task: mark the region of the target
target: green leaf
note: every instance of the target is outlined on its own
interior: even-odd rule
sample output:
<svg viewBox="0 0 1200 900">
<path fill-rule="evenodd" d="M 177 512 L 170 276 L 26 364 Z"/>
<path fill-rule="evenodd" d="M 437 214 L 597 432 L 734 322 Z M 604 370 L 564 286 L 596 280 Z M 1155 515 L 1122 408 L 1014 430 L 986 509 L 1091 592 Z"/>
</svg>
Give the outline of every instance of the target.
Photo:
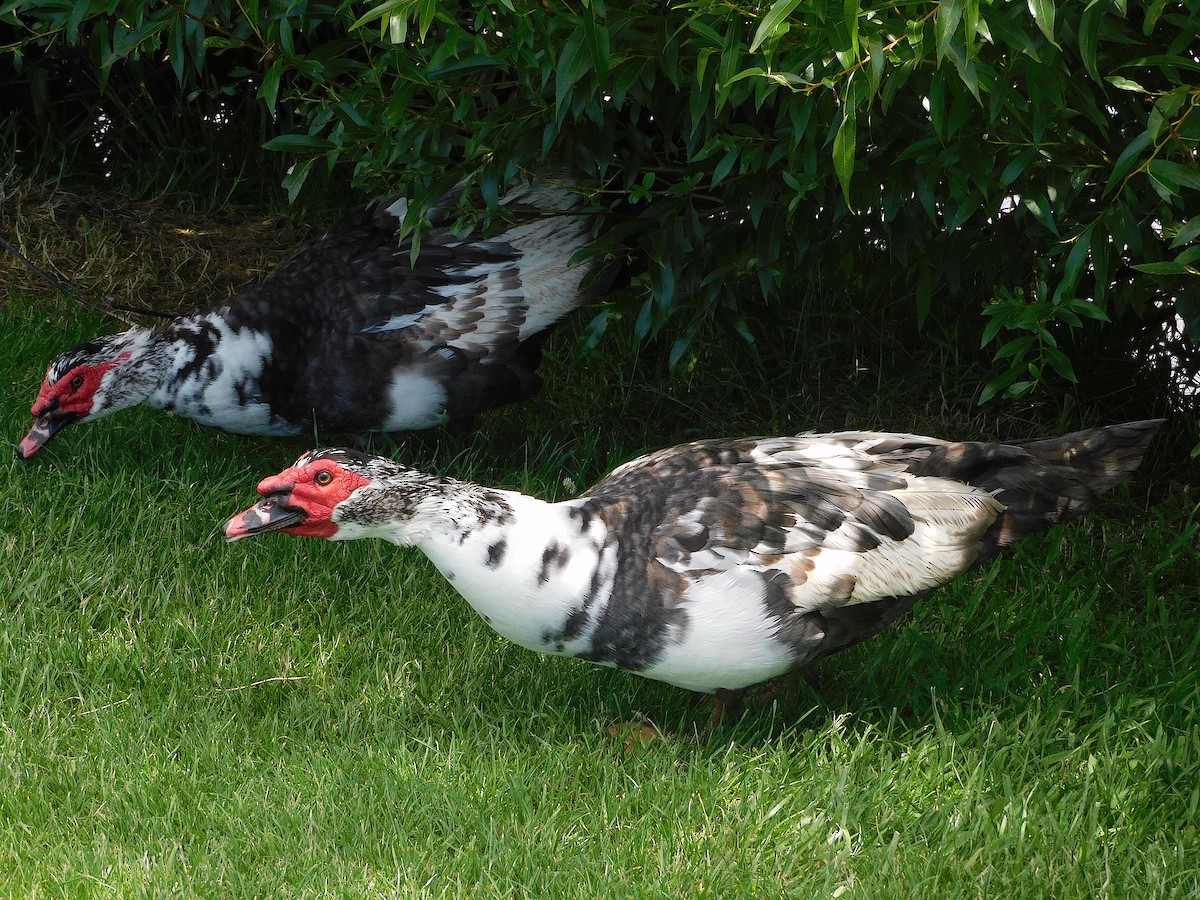
<svg viewBox="0 0 1200 900">
<path fill-rule="evenodd" d="M 800 0 L 776 0 L 760 22 L 750 46 L 750 52 L 756 52 L 759 46 L 766 40 L 774 36 L 790 14 L 799 4 Z"/>
<path fill-rule="evenodd" d="M 868 40 L 868 50 L 870 61 L 868 70 L 869 84 L 869 95 L 872 99 L 878 91 L 882 78 L 886 61 L 884 52 L 882 39 L 876 35 L 872 35 Z"/>
<path fill-rule="evenodd" d="M 859 33 L 859 16 L 861 12 L 860 0 L 844 0 L 844 13 L 845 21 L 849 35 L 851 52 L 857 57 L 859 45 L 858 39 Z"/>
<path fill-rule="evenodd" d="M 944 57 L 961 20 L 963 10 L 961 0 L 942 0 L 938 5 L 935 17 L 936 51 L 936 59 L 940 62 Z"/>
<path fill-rule="evenodd" d="M 1104 80 L 1116 87 L 1122 90 L 1144 93 L 1149 93 L 1144 87 L 1130 79 L 1120 76 L 1106 76 Z"/>
<path fill-rule="evenodd" d="M 727 151 L 719 163 L 715 166 L 710 184 L 714 188 L 727 177 L 733 166 L 736 163 L 741 151 L 740 147 L 736 145 Z"/>
<path fill-rule="evenodd" d="M 283 71 L 283 64 L 282 60 L 277 59 L 267 68 L 257 94 L 259 98 L 263 100 L 269 111 L 274 115 L 275 111 L 280 83 Z"/>
<path fill-rule="evenodd" d="M 833 158 L 835 170 L 847 207 L 851 208 L 850 191 L 855 159 L 856 131 L 856 112 L 853 106 L 845 105 L 843 109 L 843 118 L 833 142 Z"/>
<path fill-rule="evenodd" d="M 1124 180 L 1137 162 L 1140 154 L 1150 143 L 1151 139 L 1147 133 L 1143 132 L 1134 138 L 1120 155 L 1115 163 L 1107 181 L 1105 189 L 1106 193 L 1110 192 L 1116 184 Z"/>
<path fill-rule="evenodd" d="M 286 134 L 275 137 L 262 145 L 266 150 L 301 153 L 306 152 L 320 153 L 336 149 L 337 145 L 325 138 L 318 135 L 300 134 Z"/>
<path fill-rule="evenodd" d="M 1008 370 L 987 383 L 982 391 L 978 402 L 982 405 L 1002 391 L 1006 391 L 1012 383 L 1021 372 L 1021 366 L 1011 366 Z"/>
<path fill-rule="evenodd" d="M 639 312 L 634 329 L 634 336 L 639 342 L 645 339 L 650 333 L 652 323 L 653 297 L 646 297 Z"/>
<path fill-rule="evenodd" d="M 564 106 L 572 88 L 588 68 L 588 58 L 581 50 L 583 43 L 582 29 L 576 29 L 564 45 L 555 70 L 555 107 L 557 120 L 561 122 L 564 117 Z"/>
<path fill-rule="evenodd" d="M 1111 320 L 1104 308 L 1095 302 L 1081 298 L 1072 298 L 1063 304 L 1072 311 L 1080 316 L 1103 322 L 1107 322 Z"/>
<path fill-rule="evenodd" d="M 1092 228 L 1090 225 L 1075 239 L 1067 256 L 1063 271 L 1063 276 L 1055 291 L 1055 298 L 1073 295 L 1089 253 L 1092 237 Z"/>
<path fill-rule="evenodd" d="M 1051 347 L 1045 348 L 1045 357 L 1047 361 L 1059 376 L 1072 383 L 1077 382 L 1077 378 L 1070 360 L 1062 351 Z"/>
<path fill-rule="evenodd" d="M 1147 171 L 1169 183 L 1174 188 L 1184 186 L 1200 191 L 1200 171 L 1170 160 L 1160 159 L 1153 159 L 1149 164 Z M 1172 192 L 1177 193 L 1177 189 Z"/>
<path fill-rule="evenodd" d="M 767 72 L 760 67 L 751 67 L 738 72 L 723 83 L 723 89 L 736 82 L 752 77 L 766 76 Z"/>
<path fill-rule="evenodd" d="M 294 203 L 311 170 L 312 166 L 315 161 L 313 156 L 300 161 L 291 168 L 283 180 L 282 185 L 287 192 L 289 203 Z"/>
<path fill-rule="evenodd" d="M 609 322 L 613 317 L 613 309 L 604 309 L 594 317 L 584 329 L 582 349 L 586 352 L 593 350 L 599 343 L 608 327 Z"/>
<path fill-rule="evenodd" d="M 1053 211 L 1049 199 L 1043 191 L 1033 191 L 1022 199 L 1022 203 L 1045 228 L 1055 235 L 1059 234 L 1058 228 L 1053 215 Z"/>
<path fill-rule="evenodd" d="M 1011 357 L 1018 361 L 1033 346 L 1036 341 L 1035 335 L 1022 335 L 1008 341 L 1002 345 L 995 355 L 995 359 L 1002 359 Z"/>
<path fill-rule="evenodd" d="M 1006 325 L 1006 317 L 1003 315 L 991 315 L 990 319 L 985 327 L 981 338 L 980 347 L 985 347 L 994 340 L 999 333 Z M 991 308 L 985 310 L 985 314 L 991 314 Z"/>
<path fill-rule="evenodd" d="M 388 27 L 388 20 L 394 18 L 400 19 L 407 22 L 407 14 L 399 15 L 393 15 L 398 10 L 405 9 L 411 6 L 411 0 L 385 0 L 387 1 L 372 8 L 353 21 L 348 30 L 355 31 L 372 22 L 379 21 L 381 25 L 381 38 L 385 32 L 384 28 Z"/>
<path fill-rule="evenodd" d="M 1028 6 L 1039 29 L 1050 43 L 1057 46 L 1054 36 L 1055 26 L 1055 5 L 1054 0 L 1028 0 Z"/>
<path fill-rule="evenodd" d="M 582 23 L 585 41 L 593 69 L 596 74 L 597 79 L 603 81 L 607 76 L 611 60 L 609 36 L 607 29 L 595 20 L 596 10 L 592 9 L 589 13 L 584 15 Z"/>
<path fill-rule="evenodd" d="M 66 5 L 71 11 L 65 27 L 65 32 L 69 43 L 74 44 L 78 42 L 78 30 L 90 8 L 90 4 L 86 2 L 76 2 Z"/>
<path fill-rule="evenodd" d="M 1085 70 L 1093 80 L 1099 82 L 1100 78 L 1097 65 L 1097 51 L 1099 30 L 1102 14 L 1104 10 L 1102 3 L 1097 2 L 1089 5 L 1081 15 L 1078 32 L 1079 48 L 1080 54 Z"/>
<path fill-rule="evenodd" d="M 1136 264 L 1131 267 L 1134 269 L 1148 274 L 1163 275 L 1181 275 L 1192 274 L 1192 270 L 1185 264 L 1174 261 L 1163 261 L 1150 263 Z"/>
<path fill-rule="evenodd" d="M 1035 157 L 1034 152 L 1026 150 L 1019 154 L 1009 162 L 1001 174 L 999 183 L 1002 188 L 1008 187 L 1014 181 L 1021 176 Z"/>
<path fill-rule="evenodd" d="M 668 360 L 668 368 L 673 372 L 691 343 L 694 333 L 689 330 L 689 332 L 675 341 L 672 346 Z"/>
<path fill-rule="evenodd" d="M 182 84 L 184 80 L 184 68 L 185 54 L 183 45 L 184 29 L 182 21 L 177 21 L 169 31 L 168 38 L 168 54 L 171 66 L 178 82 Z M 81 2 L 80 7 L 88 5 Z"/>
<path fill-rule="evenodd" d="M 486 206 L 490 210 L 494 210 L 497 208 L 500 194 L 500 189 L 499 180 L 493 172 L 486 172 L 480 180 L 480 188 L 481 196 Z"/>
<path fill-rule="evenodd" d="M 1174 261 L 1178 263 L 1189 265 L 1200 260 L 1200 245 L 1196 245 L 1184 251 L 1176 256 Z"/>
</svg>

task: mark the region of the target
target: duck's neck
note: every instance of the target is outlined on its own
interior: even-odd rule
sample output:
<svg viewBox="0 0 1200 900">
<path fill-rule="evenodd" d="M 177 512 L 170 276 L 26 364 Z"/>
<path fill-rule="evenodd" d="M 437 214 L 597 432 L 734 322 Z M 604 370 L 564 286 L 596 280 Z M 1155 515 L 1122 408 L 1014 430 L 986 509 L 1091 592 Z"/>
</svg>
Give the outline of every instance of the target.
<svg viewBox="0 0 1200 900">
<path fill-rule="evenodd" d="M 274 416 L 260 389 L 260 379 L 272 356 L 273 348 L 269 334 L 247 328 L 235 329 L 218 313 L 203 313 L 177 319 L 155 330 L 156 356 L 161 368 L 156 387 L 147 400 L 151 405 L 172 411 L 202 423 L 238 433 L 257 434 L 294 434 L 297 429 Z"/>
<path fill-rule="evenodd" d="M 107 338 L 116 366 L 104 385 L 105 396 L 101 405 L 103 411 L 96 416 L 105 415 L 145 402 L 153 403 L 152 397 L 160 388 L 170 368 L 170 341 L 164 339 L 159 329 L 134 328 Z"/>
<path fill-rule="evenodd" d="M 407 525 L 385 536 L 396 543 L 417 545 L 449 581 L 491 627 L 514 642 L 539 652 L 577 653 L 587 636 L 571 626 L 606 604 L 612 581 L 599 577 L 606 533 L 600 520 L 581 518 L 573 503 L 550 503 L 518 493 L 490 489 L 439 478 L 426 493 L 413 501 L 415 511 Z"/>
</svg>

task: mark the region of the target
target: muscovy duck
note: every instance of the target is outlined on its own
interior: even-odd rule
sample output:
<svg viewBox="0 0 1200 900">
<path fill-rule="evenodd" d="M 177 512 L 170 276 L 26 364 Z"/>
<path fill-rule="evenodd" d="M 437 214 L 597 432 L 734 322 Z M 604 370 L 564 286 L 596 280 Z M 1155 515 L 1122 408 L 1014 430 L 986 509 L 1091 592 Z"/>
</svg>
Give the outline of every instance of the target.
<svg viewBox="0 0 1200 900">
<path fill-rule="evenodd" d="M 530 396 L 541 385 L 536 371 L 547 329 L 590 298 L 580 284 L 595 261 L 571 265 L 572 256 L 589 242 L 589 223 L 578 212 L 581 197 L 569 186 L 538 179 L 503 196 L 500 202 L 510 223 L 496 235 L 454 235 L 454 196 L 430 214 L 432 229 L 422 236 L 416 265 L 411 262 L 412 236 L 397 237 L 407 206 L 403 199 L 380 200 L 302 247 L 261 282 L 208 311 L 181 316 L 161 325 L 97 338 L 60 354 L 50 365 L 32 411 L 36 422 L 15 453 L 28 460 L 69 423 L 90 421 L 143 402 L 231 432 L 256 435 L 310 434 L 315 428 L 341 433 L 392 432 L 429 428 Z"/>
<path fill-rule="evenodd" d="M 336 540 L 371 537 L 419 547 L 493 629 L 524 648 L 614 666 L 691 690 L 718 694 L 716 715 L 738 692 L 868 639 L 912 608 L 917 600 L 1030 534 L 1075 517 L 1137 467 L 1161 419 L 1092 429 L 1050 439 L 997 443 L 953 442 L 907 434 L 858 432 L 701 441 L 663 450 L 626 463 L 579 497 L 555 503 L 433 475 L 348 449 L 313 450 L 257 487 L 263 500 L 225 523 L 229 541 L 272 530 Z"/>
</svg>

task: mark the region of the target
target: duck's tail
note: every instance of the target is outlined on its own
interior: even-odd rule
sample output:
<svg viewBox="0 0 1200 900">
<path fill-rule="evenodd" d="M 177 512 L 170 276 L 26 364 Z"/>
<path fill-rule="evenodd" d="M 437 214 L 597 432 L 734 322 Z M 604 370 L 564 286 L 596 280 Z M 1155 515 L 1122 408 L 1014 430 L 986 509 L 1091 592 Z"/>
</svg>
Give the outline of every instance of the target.
<svg viewBox="0 0 1200 900">
<path fill-rule="evenodd" d="M 912 474 L 950 477 L 989 491 L 1005 506 L 1005 510 L 984 536 L 979 562 L 1026 536 L 1074 518 L 1090 510 L 1097 498 L 1131 474 L 1142 460 L 1146 448 L 1164 421 L 1155 419 L 1089 429 L 1053 438 L 995 443 L 960 442 L 935 445 L 908 466 Z"/>
<path fill-rule="evenodd" d="M 1057 438 L 1016 442 L 1004 445 L 1028 455 L 1024 461 L 998 466 L 981 485 L 993 490 L 1007 509 L 988 535 L 998 550 L 1028 535 L 1074 518 L 1090 510 L 1098 497 L 1129 476 L 1140 464 L 1148 445 L 1163 423 L 1160 418 L 1097 428 L 1068 434 Z"/>
</svg>

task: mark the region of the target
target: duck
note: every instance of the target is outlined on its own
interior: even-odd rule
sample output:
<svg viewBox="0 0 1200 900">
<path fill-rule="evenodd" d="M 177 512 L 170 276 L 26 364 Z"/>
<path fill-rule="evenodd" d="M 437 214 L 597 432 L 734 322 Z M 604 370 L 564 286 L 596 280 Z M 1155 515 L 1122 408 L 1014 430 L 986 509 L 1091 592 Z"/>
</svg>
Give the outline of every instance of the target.
<svg viewBox="0 0 1200 900">
<path fill-rule="evenodd" d="M 1147 420 L 1090 429 L 1052 438 L 994 443 L 944 440 L 904 433 L 858 432 L 703 440 L 663 449 L 623 464 L 580 496 L 556 502 L 427 473 L 352 449 L 317 449 L 258 485 L 259 502 L 228 520 L 223 529 L 229 542 L 272 531 L 335 540 L 376 538 L 419 549 L 492 629 L 523 648 L 617 668 L 694 692 L 716 695 L 711 723 L 738 706 L 747 689 L 783 678 L 880 633 L 923 598 L 1023 538 L 1089 511 L 1097 498 L 1135 470 L 1162 420 Z"/>
<path fill-rule="evenodd" d="M 464 237 L 455 232 L 455 211 L 461 191 L 453 192 L 429 213 L 430 229 L 422 237 L 414 260 L 414 236 L 401 234 L 408 207 L 405 198 L 380 198 L 300 248 L 259 283 L 208 310 L 182 315 L 158 325 L 95 338 L 63 352 L 51 362 L 31 411 L 36 422 L 16 449 L 17 458 L 31 459 L 68 424 L 90 422 L 142 402 L 236 434 L 277 436 L 330 431 L 351 434 L 408 432 L 453 423 L 468 425 L 476 413 L 532 396 L 542 384 L 536 372 L 549 329 L 596 293 L 583 282 L 596 265 L 595 257 L 577 262 L 572 258 L 589 243 L 591 230 L 579 189 L 566 178 L 539 178 L 515 186 L 497 201 L 506 224 L 494 235 L 477 228 Z"/>
</svg>

